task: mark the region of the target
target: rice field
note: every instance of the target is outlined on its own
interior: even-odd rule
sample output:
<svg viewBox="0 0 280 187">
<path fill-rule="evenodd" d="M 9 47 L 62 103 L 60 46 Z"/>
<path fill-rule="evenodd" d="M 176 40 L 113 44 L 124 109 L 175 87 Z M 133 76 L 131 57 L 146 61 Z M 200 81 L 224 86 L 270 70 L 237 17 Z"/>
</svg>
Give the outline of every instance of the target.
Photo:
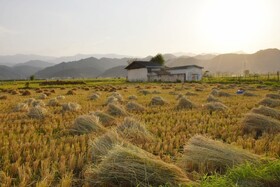
<svg viewBox="0 0 280 187">
<path fill-rule="evenodd" d="M 204 176 L 217 172 L 223 174 L 227 168 L 246 162 L 259 163 L 269 160 L 279 159 L 280 151 L 280 89 L 272 86 L 224 84 L 188 83 L 183 84 L 153 83 L 145 84 L 137 83 L 133 84 L 124 82 L 116 85 L 103 84 L 95 85 L 82 85 L 63 87 L 41 87 L 24 89 L 16 85 L 0 85 L 0 186 L 122 186 L 195 185 L 199 186 Z M 235 92 L 242 87 L 245 91 L 246 95 L 239 95 Z M 214 152 L 219 147 L 220 153 Z M 229 154 L 233 159 L 227 159 Z M 191 142 L 198 142 L 194 146 Z M 224 154 L 218 158 L 217 154 Z M 235 147 L 231 149 L 222 147 Z M 194 156 L 201 154 L 206 156 Z M 145 170 L 143 174 L 143 165 Z"/>
</svg>

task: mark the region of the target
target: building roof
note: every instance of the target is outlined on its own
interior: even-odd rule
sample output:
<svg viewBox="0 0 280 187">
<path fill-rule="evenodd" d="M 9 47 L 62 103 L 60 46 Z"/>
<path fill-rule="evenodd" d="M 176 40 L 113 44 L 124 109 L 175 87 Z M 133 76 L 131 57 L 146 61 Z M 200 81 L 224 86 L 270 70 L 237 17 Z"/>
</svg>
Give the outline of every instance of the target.
<svg viewBox="0 0 280 187">
<path fill-rule="evenodd" d="M 135 61 L 133 62 L 126 67 L 125 69 L 129 70 L 132 69 L 137 69 L 151 67 L 155 67 L 160 68 L 158 67 L 163 67 L 163 66 L 157 63 L 146 61 Z"/>
<path fill-rule="evenodd" d="M 172 67 L 168 67 L 165 69 L 170 70 L 184 69 L 192 68 L 193 67 L 201 69 L 203 69 L 203 67 L 195 65 L 187 65 L 185 66 L 180 66 Z"/>
</svg>

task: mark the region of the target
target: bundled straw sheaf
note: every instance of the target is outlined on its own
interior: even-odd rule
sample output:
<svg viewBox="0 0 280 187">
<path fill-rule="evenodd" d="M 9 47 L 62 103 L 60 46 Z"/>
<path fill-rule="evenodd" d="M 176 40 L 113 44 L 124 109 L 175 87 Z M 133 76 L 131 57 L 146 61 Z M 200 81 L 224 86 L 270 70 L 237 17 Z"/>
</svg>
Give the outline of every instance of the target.
<svg viewBox="0 0 280 187">
<path fill-rule="evenodd" d="M 209 112 L 220 111 L 224 111 L 228 109 L 228 107 L 222 103 L 220 102 L 211 102 L 204 105 L 204 107 L 205 109 L 211 111 Z"/>
<path fill-rule="evenodd" d="M 48 101 L 48 106 L 59 106 L 60 104 L 56 98 L 53 98 Z"/>
<path fill-rule="evenodd" d="M 258 108 L 253 108 L 251 111 L 254 113 L 263 115 L 274 118 L 275 119 L 280 120 L 280 111 L 275 109 L 260 105 Z"/>
<path fill-rule="evenodd" d="M 274 133 L 280 132 L 280 121 L 264 115 L 253 113 L 247 113 L 245 117 L 242 124 L 244 132 L 247 133 L 252 133 L 252 132 L 256 133 L 256 135 L 257 137 L 262 135 L 263 132 L 267 132 Z"/>
<path fill-rule="evenodd" d="M 109 114 L 113 116 L 126 116 L 127 114 L 127 113 L 121 106 L 114 104 L 109 104 L 107 108 L 108 115 Z"/>
<path fill-rule="evenodd" d="M 279 101 L 280 97 L 280 94 L 276 94 L 270 93 L 272 94 L 267 94 L 266 97 L 273 99 L 278 99 Z"/>
<path fill-rule="evenodd" d="M 277 107 L 279 107 L 280 105 L 280 100 L 268 98 L 264 98 L 263 100 L 258 103 L 261 105 L 262 105 L 274 108 Z"/>
<path fill-rule="evenodd" d="M 192 109 L 196 107 L 195 104 L 194 105 L 191 101 L 184 97 L 182 97 L 179 101 L 176 107 L 176 109 Z"/>
<path fill-rule="evenodd" d="M 25 112 L 29 111 L 29 107 L 28 104 L 24 103 L 18 103 L 15 107 L 13 111 L 16 112 Z"/>
<path fill-rule="evenodd" d="M 75 103 L 74 103 L 68 102 L 70 103 L 66 103 L 62 104 L 62 111 L 77 111 L 81 109 L 81 106 L 79 104 Z"/>
<path fill-rule="evenodd" d="M 100 124 L 99 119 L 97 116 L 91 115 L 82 115 L 75 119 L 73 126 L 70 131 L 76 134 L 85 134 L 93 132 L 105 132 L 105 128 Z"/>
<path fill-rule="evenodd" d="M 47 110 L 39 106 L 34 107 L 30 108 L 29 113 L 28 111 L 28 116 L 32 118 L 39 119 L 43 119 L 45 118 L 47 114 Z"/>
<path fill-rule="evenodd" d="M 129 117 L 125 118 L 122 124 L 118 126 L 116 130 L 119 135 L 126 140 L 127 140 L 132 143 L 137 145 L 142 144 L 147 142 L 151 142 L 153 139 L 152 135 L 150 133 L 143 124 L 142 124 L 138 121 L 132 118 L 127 118 Z"/>
<path fill-rule="evenodd" d="M 210 94 L 207 99 L 206 101 L 209 102 L 220 102 L 220 100 L 214 96 L 215 95 Z"/>
<path fill-rule="evenodd" d="M 133 102 L 128 102 L 126 105 L 126 110 L 130 112 L 134 112 L 132 111 L 137 112 L 141 112 L 145 111 L 145 107 L 137 103 L 132 101 Z"/>
<path fill-rule="evenodd" d="M 203 173 L 212 173 L 216 172 L 223 173 L 226 171 L 227 167 L 233 167 L 233 166 L 247 162 L 255 163 L 259 161 L 259 157 L 258 156 L 244 150 L 236 148 L 234 146 L 210 139 L 200 135 L 196 135 L 190 139 L 187 143 L 184 148 L 184 154 L 182 158 L 179 163 L 182 168 L 187 171 L 192 171 L 194 170 Z"/>
<path fill-rule="evenodd" d="M 92 112 L 89 114 L 97 116 L 102 125 L 106 127 L 111 126 L 115 124 L 116 120 L 113 116 L 110 115 L 100 111 L 95 111 L 97 112 Z"/>
<path fill-rule="evenodd" d="M 157 97 L 153 97 L 150 103 L 150 105 L 161 106 L 165 104 L 166 102 L 161 98 L 163 97 L 158 96 Z"/>
<path fill-rule="evenodd" d="M 108 154 L 106 157 L 104 157 L 101 163 L 87 172 L 87 179 L 90 185 L 97 186 L 137 186 L 141 187 L 154 186 L 166 185 L 167 184 L 171 186 L 185 185 L 190 181 L 182 170 L 174 165 L 166 163 L 161 160 L 156 158 L 149 153 L 136 147 L 132 149 L 133 148 L 124 147 L 117 144 Z"/>
</svg>

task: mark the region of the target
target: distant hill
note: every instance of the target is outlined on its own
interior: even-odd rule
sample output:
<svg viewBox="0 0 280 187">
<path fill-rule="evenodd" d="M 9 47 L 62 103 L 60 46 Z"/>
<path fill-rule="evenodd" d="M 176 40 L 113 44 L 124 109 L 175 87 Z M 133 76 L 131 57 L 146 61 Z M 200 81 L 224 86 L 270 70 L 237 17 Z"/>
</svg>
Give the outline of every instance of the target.
<svg viewBox="0 0 280 187">
<path fill-rule="evenodd" d="M 246 69 L 253 73 L 263 73 L 280 71 L 280 50 L 276 49 L 268 49 L 262 50 L 257 52 L 253 54 L 224 54 L 218 55 L 210 59 L 199 59 L 195 57 L 181 57 L 167 61 L 166 65 L 171 67 L 178 66 L 188 65 L 193 64 L 203 66 L 205 70 L 212 72 L 217 72 L 238 73 L 242 73 Z"/>
<path fill-rule="evenodd" d="M 123 68 L 127 67 L 125 66 L 116 66 L 118 67 L 114 67 L 107 70 L 105 72 L 98 76 L 101 77 L 110 77 L 114 78 L 119 77 L 127 77 L 127 70 Z"/>
<path fill-rule="evenodd" d="M 88 58 L 77 61 L 69 62 L 65 63 L 65 62 L 46 68 L 36 73 L 35 76 L 39 78 L 44 78 L 73 77 L 77 78 L 80 77 L 89 78 L 93 78 L 98 76 L 105 72 L 106 70 L 116 66 L 125 65 L 127 64 L 127 59 L 125 58 L 121 59 L 117 59 L 103 58 L 99 59 L 92 57 Z"/>
<path fill-rule="evenodd" d="M 54 63 L 50 63 L 45 61 L 37 60 L 32 60 L 22 63 L 20 63 L 13 66 L 15 67 L 22 66 L 26 66 L 40 68 L 42 69 L 48 67 L 55 65 Z"/>
<path fill-rule="evenodd" d="M 54 57 L 47 56 L 35 55 L 30 55 L 18 54 L 16 55 L 4 55 L 0 56 L 0 64 L 5 64 L 9 66 L 13 66 L 13 65 L 26 62 L 32 60 L 40 60 L 49 62 L 50 61 L 56 58 Z"/>
</svg>

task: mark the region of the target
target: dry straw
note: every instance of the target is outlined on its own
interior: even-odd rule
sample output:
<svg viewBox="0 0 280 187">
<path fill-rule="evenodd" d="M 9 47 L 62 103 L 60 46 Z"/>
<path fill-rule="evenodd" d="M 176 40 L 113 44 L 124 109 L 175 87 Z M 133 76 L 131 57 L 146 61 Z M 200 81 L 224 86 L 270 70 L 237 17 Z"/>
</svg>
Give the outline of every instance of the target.
<svg viewBox="0 0 280 187">
<path fill-rule="evenodd" d="M 260 105 L 262 106 L 260 106 L 257 108 L 253 108 L 251 111 L 254 113 L 263 115 L 271 117 L 275 119 L 280 120 L 280 111 L 275 109 L 264 106 Z"/>
<path fill-rule="evenodd" d="M 96 94 L 92 94 L 89 98 L 91 100 L 96 100 L 100 98 L 100 95 L 95 93 Z"/>
<path fill-rule="evenodd" d="M 100 111 L 95 111 L 97 112 L 92 112 L 89 114 L 97 116 L 102 125 L 106 127 L 111 126 L 115 124 L 116 120 L 113 116 L 110 115 Z"/>
<path fill-rule="evenodd" d="M 113 116 L 126 116 L 127 114 L 127 113 L 121 106 L 114 104 L 109 104 L 107 108 L 107 113 Z"/>
<path fill-rule="evenodd" d="M 264 115 L 253 113 L 247 113 L 245 117 L 242 124 L 243 128 L 245 133 L 256 133 L 256 135 L 257 137 L 262 135 L 263 132 L 267 132 L 274 133 L 280 132 L 280 121 Z"/>
<path fill-rule="evenodd" d="M 48 101 L 48 106 L 59 106 L 60 104 L 56 98 L 53 98 Z"/>
<path fill-rule="evenodd" d="M 176 109 L 192 109 L 196 107 L 195 104 L 194 105 L 191 101 L 184 97 L 182 97 L 179 101 L 176 107 Z"/>
<path fill-rule="evenodd" d="M 190 181 L 182 170 L 176 166 L 171 164 L 166 163 L 147 152 L 136 147 L 132 149 L 133 148 L 124 147 L 117 144 L 108 154 L 107 156 L 103 158 L 101 163 L 95 167 L 91 168 L 87 173 L 87 178 L 90 184 L 94 186 L 137 186 L 142 187 L 153 186 L 168 185 L 172 186 L 185 185 Z"/>
<path fill-rule="evenodd" d="M 243 95 L 244 96 L 251 97 L 258 96 L 256 94 L 249 92 L 246 91 Z"/>
<path fill-rule="evenodd" d="M 47 97 L 47 95 L 46 94 L 42 94 L 38 96 L 38 99 L 46 99 Z"/>
<path fill-rule="evenodd" d="M 153 97 L 150 103 L 150 105 L 161 106 L 165 104 L 166 102 L 161 98 L 163 97 L 158 96 L 157 97 Z"/>
<path fill-rule="evenodd" d="M 262 105 L 274 108 L 277 107 L 279 107 L 280 105 L 280 100 L 273 99 L 269 98 L 264 98 L 263 100 L 258 103 L 261 105 Z"/>
<path fill-rule="evenodd" d="M 222 103 L 220 102 L 211 102 L 204 105 L 204 107 L 205 109 L 211 111 L 209 112 L 220 111 L 224 111 L 228 109 L 228 107 Z"/>
<path fill-rule="evenodd" d="M 132 95 L 127 98 L 130 100 L 137 100 L 137 96 L 133 95 Z"/>
<path fill-rule="evenodd" d="M 25 112 L 29 111 L 29 107 L 28 104 L 24 103 L 18 103 L 15 107 L 13 111 L 16 112 Z"/>
<path fill-rule="evenodd" d="M 43 119 L 45 118 L 47 114 L 47 110 L 39 106 L 35 106 L 37 107 L 33 107 L 29 110 L 28 115 L 29 117 L 37 119 Z"/>
<path fill-rule="evenodd" d="M 133 102 L 128 102 L 126 105 L 126 110 L 130 112 L 141 112 L 145 111 L 145 107 L 137 103 L 132 101 Z"/>
<path fill-rule="evenodd" d="M 231 145 L 223 143 L 222 142 L 213 140 L 200 135 L 196 135 L 190 139 L 187 143 L 184 148 L 184 152 L 183 156 L 179 162 L 180 166 L 187 171 L 192 171 L 194 170 L 203 173 L 212 173 L 216 172 L 223 173 L 226 171 L 227 167 L 233 167 L 233 166 L 247 162 L 252 162 L 254 163 L 259 161 L 259 157 L 251 153 L 241 149 L 239 149 Z"/>
<path fill-rule="evenodd" d="M 280 97 L 280 94 L 276 94 L 270 93 L 272 94 L 267 94 L 266 97 L 273 99 L 278 99 L 279 101 Z"/>
<path fill-rule="evenodd" d="M 73 126 L 70 131 L 76 134 L 85 134 L 93 132 L 104 132 L 105 130 L 105 128 L 100 124 L 99 119 L 97 116 L 91 115 L 82 115 L 75 119 Z"/>
<path fill-rule="evenodd" d="M 137 145 L 146 143 L 147 142 L 151 142 L 153 139 L 152 135 L 150 133 L 146 128 L 145 125 L 136 120 L 132 118 L 125 118 L 122 124 L 119 125 L 116 129 L 117 133 L 122 136 L 121 137 L 130 142 Z"/>
<path fill-rule="evenodd" d="M 209 102 L 220 102 L 220 100 L 213 95 L 211 94 L 210 93 L 206 101 Z"/>
<path fill-rule="evenodd" d="M 77 111 L 81 109 L 81 106 L 79 104 L 75 103 L 74 103 L 68 102 L 70 103 L 66 103 L 62 104 L 62 111 Z"/>
</svg>

